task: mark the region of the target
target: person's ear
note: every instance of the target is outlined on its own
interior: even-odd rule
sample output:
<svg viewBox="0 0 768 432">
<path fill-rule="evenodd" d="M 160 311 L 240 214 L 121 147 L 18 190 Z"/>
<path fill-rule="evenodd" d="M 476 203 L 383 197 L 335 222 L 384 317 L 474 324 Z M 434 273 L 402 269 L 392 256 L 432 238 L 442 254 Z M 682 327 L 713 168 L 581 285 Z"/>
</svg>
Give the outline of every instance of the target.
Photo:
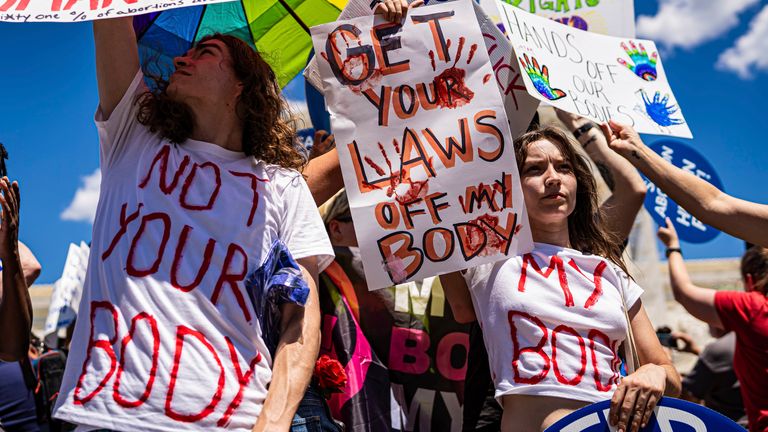
<svg viewBox="0 0 768 432">
<path fill-rule="evenodd" d="M 745 287 L 747 292 L 750 292 L 754 290 L 754 280 L 751 274 L 747 273 L 745 276 Z"/>
<path fill-rule="evenodd" d="M 328 222 L 328 230 L 330 239 L 332 244 L 336 244 L 342 239 L 342 235 L 339 222 L 335 219 Z"/>
</svg>

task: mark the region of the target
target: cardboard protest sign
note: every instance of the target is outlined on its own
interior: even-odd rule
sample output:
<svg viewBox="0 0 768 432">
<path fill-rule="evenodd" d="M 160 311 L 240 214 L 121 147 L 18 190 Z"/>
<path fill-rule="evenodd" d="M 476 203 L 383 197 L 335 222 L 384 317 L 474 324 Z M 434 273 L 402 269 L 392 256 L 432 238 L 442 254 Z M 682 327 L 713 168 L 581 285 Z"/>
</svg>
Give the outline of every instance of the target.
<svg viewBox="0 0 768 432">
<path fill-rule="evenodd" d="M 199 5 L 228 2 L 233 0 L 92 0 L 88 1 L 76 0 L 0 0 L 0 22 L 78 22 L 148 13 L 194 5 Z"/>
<path fill-rule="evenodd" d="M 511 132 L 514 138 L 526 130 L 539 105 L 539 101 L 528 94 L 523 82 L 522 73 L 518 66 L 511 43 L 504 34 L 481 6 L 473 2 L 474 11 L 483 36 L 487 52 L 491 62 L 494 77 L 502 96 Z M 339 18 L 341 20 L 374 14 L 367 0 L 350 0 L 342 12 Z M 307 81 L 314 89 L 323 90 L 322 78 L 318 69 L 317 57 L 312 57 L 304 73 Z M 436 0 L 430 0 L 428 4 L 444 3 Z"/>
<path fill-rule="evenodd" d="M 58 331 L 66 328 L 75 321 L 77 315 L 87 269 L 90 252 L 89 246 L 82 241 L 80 245 L 70 244 L 61 278 L 54 283 L 52 294 L 44 329 L 44 340 L 48 346 L 56 347 L 57 335 Z"/>
<path fill-rule="evenodd" d="M 680 239 L 692 243 L 703 243 L 715 239 L 720 231 L 700 221 L 672 200 L 659 188 L 641 173 L 646 184 L 647 192 L 644 205 L 656 223 L 660 226 L 666 226 L 665 218 L 669 216 L 678 234 Z M 700 154 L 696 150 L 677 141 L 669 140 L 661 140 L 648 145 L 651 149 L 660 155 L 671 164 L 684 170 L 710 183 L 718 189 L 723 190 L 723 185 L 713 166 Z"/>
<path fill-rule="evenodd" d="M 702 431 L 735 432 L 744 431 L 744 428 L 718 412 L 704 406 L 686 401 L 669 397 L 662 397 L 653 411 L 654 412 L 645 427 L 640 428 L 640 432 L 648 432 L 663 431 L 667 432 Z M 609 432 L 617 429 L 609 425 L 608 416 L 610 408 L 610 401 L 606 400 L 582 408 L 568 415 L 546 429 L 545 432 Z"/>
<path fill-rule="evenodd" d="M 520 66 L 526 72 L 524 82 L 531 95 L 560 109 L 600 122 L 612 119 L 633 126 L 638 132 L 692 138 L 691 132 L 671 89 L 655 44 L 648 40 L 626 39 L 600 35 L 579 30 L 523 11 L 499 1 L 499 9 Z"/>
<path fill-rule="evenodd" d="M 376 289 L 503 259 L 532 247 L 508 123 L 486 51 L 480 48 L 484 43 L 470 1 L 464 0 L 411 10 L 402 25 L 371 16 L 313 27 L 312 31 L 315 51 L 321 54 L 318 63 L 339 152 L 339 156 L 369 288 Z"/>
<path fill-rule="evenodd" d="M 556 0 L 539 1 L 533 0 L 500 0 L 526 11 L 552 20 L 571 27 L 600 34 L 628 38 L 635 38 L 634 4 L 632 0 Z M 496 24 L 503 26 L 497 0 L 478 0 L 480 5 Z"/>
</svg>

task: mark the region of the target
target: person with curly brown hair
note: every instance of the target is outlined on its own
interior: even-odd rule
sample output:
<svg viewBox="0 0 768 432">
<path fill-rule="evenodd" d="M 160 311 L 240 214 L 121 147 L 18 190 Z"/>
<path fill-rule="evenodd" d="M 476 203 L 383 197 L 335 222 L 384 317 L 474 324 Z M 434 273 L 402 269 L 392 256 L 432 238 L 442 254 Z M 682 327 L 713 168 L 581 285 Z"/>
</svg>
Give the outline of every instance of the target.
<svg viewBox="0 0 768 432">
<path fill-rule="evenodd" d="M 333 259 L 333 251 L 306 182 L 298 171 L 304 164 L 274 73 L 258 52 L 236 37 L 216 34 L 204 38 L 175 61 L 169 80 L 156 80 L 150 91 L 140 70 L 136 37 L 130 17 L 94 22 L 99 105 L 95 118 L 100 140 L 101 194 L 95 219 L 90 259 L 80 309 L 55 416 L 78 425 L 78 430 L 132 430 L 155 431 L 199 430 L 272 431 L 317 427 L 316 417 L 295 415 L 310 381 L 319 348 L 320 318 L 316 286 L 318 273 Z"/>
</svg>

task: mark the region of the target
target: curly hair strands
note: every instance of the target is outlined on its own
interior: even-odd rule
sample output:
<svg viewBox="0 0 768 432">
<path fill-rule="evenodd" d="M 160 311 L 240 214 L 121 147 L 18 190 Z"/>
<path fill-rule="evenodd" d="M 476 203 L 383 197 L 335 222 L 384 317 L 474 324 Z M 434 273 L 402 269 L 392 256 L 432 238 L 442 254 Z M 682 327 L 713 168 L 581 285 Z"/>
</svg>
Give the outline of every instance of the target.
<svg viewBox="0 0 768 432">
<path fill-rule="evenodd" d="M 576 199 L 574 211 L 568 216 L 568 230 L 571 247 L 582 252 L 589 253 L 607 258 L 622 269 L 625 273 L 629 274 L 627 267 L 622 257 L 622 241 L 605 226 L 603 213 L 599 206 L 599 200 L 596 183 L 588 164 L 576 151 L 574 145 L 568 136 L 558 129 L 553 127 L 547 127 L 530 131 L 517 138 L 514 142 L 515 155 L 520 173 L 527 157 L 529 145 L 537 141 L 544 140 L 551 142 L 558 148 L 566 160 L 571 163 L 577 183 Z"/>
<path fill-rule="evenodd" d="M 200 40 L 197 44 L 211 40 L 218 40 L 224 43 L 229 51 L 235 76 L 244 86 L 238 101 L 237 114 L 243 125 L 243 141 L 242 145 L 244 153 L 266 162 L 286 168 L 301 170 L 306 163 L 306 158 L 299 148 L 295 133 L 294 120 L 289 114 L 287 103 L 281 96 L 281 92 L 275 74 L 260 54 L 243 41 L 230 35 L 214 34 Z M 189 138 L 193 132 L 194 122 L 192 112 L 186 104 L 173 100 L 167 93 L 168 81 L 159 76 L 149 76 L 155 83 L 155 89 L 140 95 L 138 121 L 149 128 L 151 132 L 159 134 L 174 143 L 180 144 Z"/>
</svg>

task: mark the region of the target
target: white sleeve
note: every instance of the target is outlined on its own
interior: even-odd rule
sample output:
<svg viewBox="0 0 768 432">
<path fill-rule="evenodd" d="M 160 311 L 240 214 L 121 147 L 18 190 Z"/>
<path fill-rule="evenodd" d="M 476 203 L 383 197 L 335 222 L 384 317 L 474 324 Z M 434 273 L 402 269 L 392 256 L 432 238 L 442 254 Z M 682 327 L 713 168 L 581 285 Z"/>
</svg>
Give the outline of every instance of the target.
<svg viewBox="0 0 768 432">
<path fill-rule="evenodd" d="M 284 179 L 279 179 L 278 186 L 283 188 L 280 201 L 282 208 L 280 225 L 280 239 L 288 248 L 294 259 L 299 259 L 314 256 L 318 257 L 318 271 L 321 272 L 333 261 L 334 253 L 324 225 L 309 189 L 303 177 L 298 172 L 279 169 L 280 174 L 285 175 Z"/>
<path fill-rule="evenodd" d="M 137 97 L 147 90 L 141 70 L 139 70 L 120 101 L 107 120 L 99 104 L 95 116 L 95 121 L 99 135 L 100 149 L 100 164 L 103 176 L 126 151 L 127 146 L 132 142 L 131 136 L 138 127 L 143 127 L 138 122 L 136 117 L 138 110 Z"/>
<path fill-rule="evenodd" d="M 621 287 L 626 304 L 627 310 L 631 309 L 641 297 L 644 291 L 639 285 L 624 272 L 618 268 L 616 270 L 621 282 Z"/>
</svg>

